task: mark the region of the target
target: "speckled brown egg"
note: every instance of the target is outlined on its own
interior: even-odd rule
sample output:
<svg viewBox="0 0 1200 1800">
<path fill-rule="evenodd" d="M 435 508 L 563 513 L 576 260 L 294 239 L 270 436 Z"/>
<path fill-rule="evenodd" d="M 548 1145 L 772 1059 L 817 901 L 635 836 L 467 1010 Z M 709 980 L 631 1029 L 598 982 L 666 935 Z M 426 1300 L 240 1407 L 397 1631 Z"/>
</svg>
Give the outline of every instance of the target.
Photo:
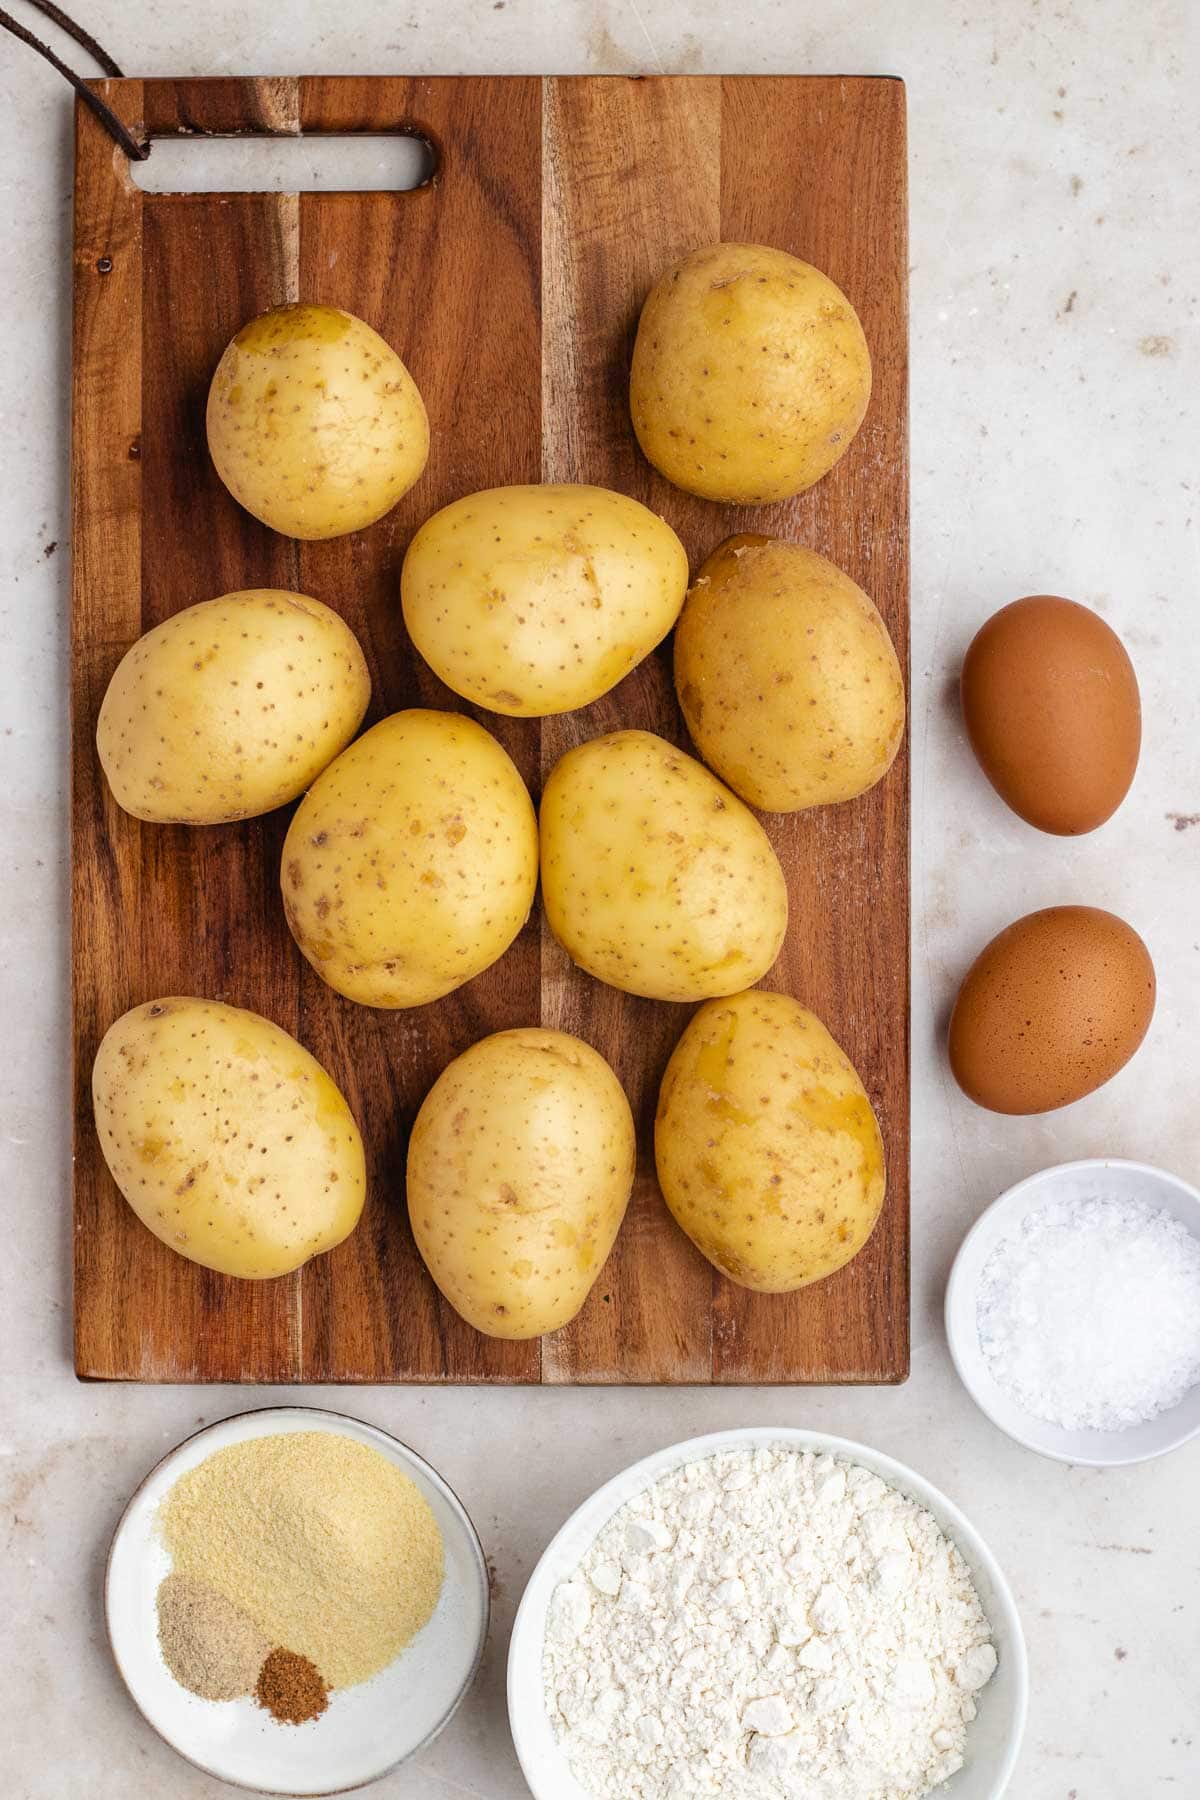
<svg viewBox="0 0 1200 1800">
<path fill-rule="evenodd" d="M 1061 906 L 1038 911 L 1014 922 L 986 945 L 962 983 L 949 1027 L 949 1056 L 954 1075 L 966 1094 L 983 1107 L 1004 1114 L 1036 1114 L 1067 1105 L 1098 1089 L 1126 1065 L 1144 1039 L 1154 1011 L 1156 986 L 1153 964 L 1144 942 L 1130 926 L 1108 911 L 1084 906 Z"/>
<path fill-rule="evenodd" d="M 1099 615 L 1068 599 L 1038 594 L 1011 603 L 986 622 L 968 649 L 961 677 L 962 708 L 968 735 L 986 775 L 1006 803 L 1027 822 L 1051 834 L 1071 836 L 1090 832 L 1108 819 L 1121 803 L 1133 780 L 1140 751 L 1141 713 L 1136 673 L 1121 641 Z"/>
</svg>

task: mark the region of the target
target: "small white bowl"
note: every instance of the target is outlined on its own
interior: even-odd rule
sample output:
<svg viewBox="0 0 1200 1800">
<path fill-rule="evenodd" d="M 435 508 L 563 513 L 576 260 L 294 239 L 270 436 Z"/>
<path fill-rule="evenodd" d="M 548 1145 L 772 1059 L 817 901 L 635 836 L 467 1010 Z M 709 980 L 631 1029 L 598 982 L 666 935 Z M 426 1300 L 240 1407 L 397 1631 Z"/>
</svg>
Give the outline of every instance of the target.
<svg viewBox="0 0 1200 1800">
<path fill-rule="evenodd" d="M 977 1295 L 983 1269 L 997 1244 L 1013 1234 L 1027 1215 L 1052 1201 L 1092 1198 L 1098 1194 L 1142 1202 L 1170 1213 L 1200 1238 L 1200 1192 L 1175 1175 L 1137 1161 L 1094 1158 L 1052 1166 L 1015 1185 L 993 1202 L 966 1236 L 952 1266 L 945 1299 L 946 1330 L 951 1357 L 964 1386 L 986 1416 L 1017 1443 L 1047 1457 L 1076 1465 L 1110 1467 L 1134 1464 L 1168 1454 L 1200 1433 L 1200 1384 L 1195 1384 L 1176 1406 L 1145 1423 L 1117 1432 L 1065 1429 L 1036 1417 L 1018 1405 L 995 1380 L 978 1340 Z"/>
<path fill-rule="evenodd" d="M 110 1548 L 104 1591 L 109 1637 L 118 1669 L 139 1711 L 172 1748 L 204 1772 L 234 1786 L 287 1797 L 327 1795 L 363 1786 L 387 1774 L 439 1734 L 466 1695 L 478 1670 L 488 1630 L 489 1587 L 484 1554 L 473 1525 L 454 1493 L 436 1472 L 409 1448 L 375 1427 L 329 1410 L 283 1407 L 242 1413 L 202 1430 L 179 1445 L 149 1473 L 127 1505 Z M 366 1683 L 334 1693 L 325 1714 L 299 1727 L 277 1723 L 250 1699 L 216 1703 L 194 1696 L 174 1681 L 162 1657 L 157 1638 L 156 1591 L 171 1562 L 156 1530 L 156 1509 L 176 1480 L 221 1447 L 261 1436 L 302 1431 L 341 1434 L 376 1449 L 410 1477 L 434 1512 L 445 1545 L 445 1581 L 434 1616 L 396 1661 Z"/>
<path fill-rule="evenodd" d="M 988 1547 L 968 1521 L 947 1498 L 910 1468 L 859 1443 L 803 1429 L 757 1427 L 719 1432 L 674 1445 L 636 1463 L 602 1487 L 569 1518 L 544 1552 L 526 1587 L 514 1625 L 508 1661 L 508 1701 L 511 1731 L 524 1775 L 535 1800 L 589 1800 L 556 1742 L 544 1695 L 543 1660 L 548 1608 L 556 1587 L 576 1570 L 601 1530 L 621 1507 L 673 1469 L 728 1451 L 775 1447 L 832 1455 L 861 1464 L 927 1509 L 964 1557 L 992 1630 L 999 1665 L 992 1679 L 977 1696 L 978 1715 L 968 1728 L 964 1768 L 936 1790 L 937 1800 L 1001 1800 L 1015 1765 L 1024 1729 L 1028 1702 L 1028 1667 L 1021 1624 L 1009 1587 Z"/>
</svg>

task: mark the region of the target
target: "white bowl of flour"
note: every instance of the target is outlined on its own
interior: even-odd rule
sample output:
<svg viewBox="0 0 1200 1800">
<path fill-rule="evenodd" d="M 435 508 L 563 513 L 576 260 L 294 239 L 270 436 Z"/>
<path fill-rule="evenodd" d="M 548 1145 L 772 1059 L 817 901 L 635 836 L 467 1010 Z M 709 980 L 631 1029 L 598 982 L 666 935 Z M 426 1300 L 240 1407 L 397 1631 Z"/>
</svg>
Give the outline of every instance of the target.
<svg viewBox="0 0 1200 1800">
<path fill-rule="evenodd" d="M 1167 1453 L 1200 1434 L 1200 1192 L 1179 1177 L 1144 1163 L 1115 1159 L 1086 1159 L 1044 1169 L 1005 1192 L 979 1217 L 956 1256 L 947 1287 L 945 1313 L 950 1354 L 968 1392 L 992 1422 L 1025 1448 L 1071 1464 L 1108 1467 L 1138 1463 Z"/>
<path fill-rule="evenodd" d="M 989 1550 L 957 1508 L 912 1470 L 858 1443 L 798 1429 L 753 1428 L 694 1439 L 648 1457 L 605 1485 L 566 1522 L 534 1570 L 516 1618 L 508 1666 L 509 1715 L 517 1752 L 535 1800 L 871 1800 L 933 1793 L 937 1800 L 1000 1800 L 1015 1764 L 1025 1721 L 1028 1679 L 1024 1639 L 1011 1593 Z"/>
</svg>

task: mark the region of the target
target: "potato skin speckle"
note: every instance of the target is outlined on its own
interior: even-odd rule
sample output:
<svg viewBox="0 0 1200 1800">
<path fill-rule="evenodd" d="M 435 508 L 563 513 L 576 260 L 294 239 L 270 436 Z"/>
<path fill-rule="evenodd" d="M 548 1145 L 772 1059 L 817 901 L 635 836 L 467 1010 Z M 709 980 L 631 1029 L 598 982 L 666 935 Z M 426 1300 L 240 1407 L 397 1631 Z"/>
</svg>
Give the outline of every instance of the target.
<svg viewBox="0 0 1200 1800">
<path fill-rule="evenodd" d="M 665 521 L 629 496 L 578 483 L 502 487 L 469 495 L 436 512 L 417 532 L 405 557 L 400 586 L 405 622 L 416 647 L 443 681 L 471 702 L 510 716 L 544 716 L 584 707 L 611 689 L 668 634 L 682 607 L 688 571 L 685 548 Z"/>
<path fill-rule="evenodd" d="M 289 1033 L 255 1013 L 209 1000 L 174 995 L 137 1006 L 115 1021 L 102 1040 L 93 1066 L 92 1087 L 96 1130 L 106 1162 L 120 1191 L 143 1224 L 174 1251 L 207 1268 L 249 1280 L 282 1276 L 342 1242 L 358 1223 L 366 1193 L 365 1157 L 359 1132 L 344 1097 L 321 1065 Z"/>
<path fill-rule="evenodd" d="M 787 994 L 755 990 L 708 1002 L 696 1013 L 674 1050 L 661 1085 L 655 1127 L 655 1154 L 660 1185 L 672 1216 L 710 1262 L 733 1282 L 760 1292 L 790 1292 L 827 1277 L 853 1258 L 871 1235 L 884 1203 L 886 1178 L 882 1138 L 870 1101 L 852 1064 L 819 1019 Z"/>
<path fill-rule="evenodd" d="M 678 697 L 690 733 L 703 758 L 747 803 L 770 812 L 788 812 L 857 798 L 885 775 L 900 748 L 905 722 L 905 698 L 900 664 L 884 623 L 869 597 L 835 564 L 801 545 L 753 533 L 728 538 L 707 560 L 688 596 L 675 635 L 674 666 Z"/>
<path fill-rule="evenodd" d="M 429 425 L 422 397 L 401 358 L 368 324 L 339 308 L 291 303 L 275 308 L 244 325 L 223 353 L 211 382 L 206 415 L 208 446 L 218 474 L 233 498 L 255 517 L 286 536 L 306 540 L 329 539 L 362 529 L 386 514 L 422 475 L 429 452 Z"/>
<path fill-rule="evenodd" d="M 760 504 L 786 499 L 814 485 L 846 451 L 865 417 L 871 390 L 871 356 L 857 315 L 847 296 L 821 271 L 775 247 L 723 242 L 693 252 L 659 278 L 643 307 L 633 353 L 629 407 L 635 432 L 646 458 L 674 485 L 704 498 L 738 504 Z"/>
<path fill-rule="evenodd" d="M 152 823 L 219 824 L 262 815 L 297 798 L 354 736 L 370 702 L 370 678 L 359 642 L 338 614 L 312 597 L 284 590 L 256 589 L 235 592 L 183 609 L 143 635 L 122 658 L 109 683 L 97 723 L 97 751 L 114 798 L 129 814 Z"/>
<path fill-rule="evenodd" d="M 419 1110 L 408 1149 L 407 1182 L 409 1217 L 418 1248 L 439 1290 L 467 1322 L 489 1336 L 521 1340 L 557 1330 L 577 1314 L 600 1274 L 627 1210 L 637 1153 L 629 1103 L 610 1065 L 590 1046 L 569 1034 L 533 1027 L 496 1033 L 475 1043 L 443 1071 Z"/>
<path fill-rule="evenodd" d="M 529 916 L 538 883 L 537 826 L 532 800 L 514 764 L 492 734 L 465 715 L 417 708 L 396 713 L 376 724 L 330 765 L 309 790 L 292 819 L 281 858 L 281 886 L 287 923 L 303 954 L 331 987 L 353 1001 L 381 1008 L 408 1008 L 436 1000 L 478 975 L 506 952 Z"/>
<path fill-rule="evenodd" d="M 649 731 L 622 731 L 587 741 L 560 757 L 544 787 L 540 817 L 543 902 L 553 934 L 580 967 L 611 986 L 649 998 L 686 1002 L 732 993 L 762 978 L 779 954 L 787 924 L 787 890 L 780 864 L 762 827 L 740 800 L 694 759 Z"/>
</svg>

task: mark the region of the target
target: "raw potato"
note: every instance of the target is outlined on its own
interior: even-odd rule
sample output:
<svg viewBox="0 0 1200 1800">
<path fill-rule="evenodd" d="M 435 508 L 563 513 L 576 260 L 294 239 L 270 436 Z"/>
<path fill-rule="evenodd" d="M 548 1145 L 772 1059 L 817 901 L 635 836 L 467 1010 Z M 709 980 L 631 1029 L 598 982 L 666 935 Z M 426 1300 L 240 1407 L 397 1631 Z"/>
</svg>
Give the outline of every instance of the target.
<svg viewBox="0 0 1200 1800">
<path fill-rule="evenodd" d="M 100 1045 L 93 1069 L 94 1113 L 101 1147 L 114 1180 L 140 1220 L 169 1247 L 204 1267 L 244 1278 L 263 1279 L 284 1275 L 345 1240 L 360 1219 L 366 1189 L 363 1144 L 345 1099 L 321 1065 L 282 1028 L 254 1013 L 200 998 L 169 997 L 136 1007 L 113 1023 Z"/>
<path fill-rule="evenodd" d="M 635 1165 L 635 1133 L 629 1103 L 611 1067 L 595 1050 L 575 1037 L 552 1030 L 529 1028 L 496 1033 L 475 1044 L 448 1066 L 428 1094 L 415 1122 L 408 1153 L 408 1205 L 414 1238 L 434 1280 L 450 1304 L 476 1329 L 494 1337 L 523 1340 L 559 1329 L 578 1313 L 607 1259 L 628 1206 Z"/>
<path fill-rule="evenodd" d="M 785 879 L 770 842 L 751 813 L 699 763 L 651 732 L 623 731 L 586 742 L 562 756 L 545 784 L 541 809 L 541 863 L 545 914 L 556 937 L 579 967 L 615 987 L 648 998 L 685 1002 L 733 993 L 764 976 L 778 955 L 786 931 L 788 903 Z"/>
<path fill-rule="evenodd" d="M 97 732 L 98 755 L 115 799 L 131 815 L 156 823 L 217 824 L 260 815 L 296 799 L 354 736 L 369 704 L 371 686 L 365 659 L 355 636 L 337 614 L 311 597 L 282 590 L 258 589 L 235 592 L 185 609 L 149 631 L 130 648 L 113 674 L 100 711 Z"/>
<path fill-rule="evenodd" d="M 689 595 L 675 635 L 675 684 L 689 731 L 704 760 L 751 806 L 779 813 L 851 799 L 873 786 L 890 768 L 903 737 L 905 700 L 900 666 L 885 624 L 868 596 L 832 562 L 792 542 L 751 534 L 728 538 L 708 559 Z"/>
<path fill-rule="evenodd" d="M 709 499 L 744 504 L 778 501 L 810 488 L 844 454 L 865 417 L 871 390 L 871 357 L 857 314 L 843 292 L 822 272 L 777 248 L 726 242 L 698 250 L 664 274 L 649 295 L 641 315 L 632 362 L 630 400 L 634 428 L 644 454 L 675 486 Z"/>
<path fill-rule="evenodd" d="M 282 851 L 282 888 L 287 921 L 301 950 L 327 983 L 349 999 L 380 1008 L 410 1008 L 439 998 L 476 976 L 503 955 L 528 919 L 537 884 L 537 824 L 532 801 L 517 769 L 496 739 L 465 715 L 416 709 L 392 714 L 363 735 L 322 774 L 296 811 Z"/>
<path fill-rule="evenodd" d="M 246 324 L 224 351 L 212 380 L 207 405 L 208 445 L 219 476 L 234 498 L 255 517 L 286 536 L 309 540 L 337 537 L 363 528 L 385 515 L 421 476 L 429 453 L 429 427 L 422 397 L 400 357 L 369 325 L 346 311 L 325 305 L 289 304 L 272 309 Z"/>
<path fill-rule="evenodd" d="M 466 496 L 436 513 L 416 534 L 405 558 L 401 584 L 404 619 L 416 647 L 439 676 L 458 694 L 491 710 L 514 716 L 544 716 L 585 706 L 612 688 L 666 636 L 678 616 L 687 586 L 688 564 L 682 544 L 665 521 L 631 498 L 600 488 L 570 484 L 498 488 Z"/>
<path fill-rule="evenodd" d="M 676 1222 L 713 1265 L 737 1284 L 762 1292 L 788 1292 L 822 1279 L 852 1260 L 870 1236 L 883 1205 L 886 1184 L 882 1139 L 871 1105 L 855 1069 L 817 1017 L 787 995 L 755 990 L 707 1004 L 695 1015 L 671 1057 L 662 1084 L 654 1132 L 659 1185 Z"/>
</svg>

